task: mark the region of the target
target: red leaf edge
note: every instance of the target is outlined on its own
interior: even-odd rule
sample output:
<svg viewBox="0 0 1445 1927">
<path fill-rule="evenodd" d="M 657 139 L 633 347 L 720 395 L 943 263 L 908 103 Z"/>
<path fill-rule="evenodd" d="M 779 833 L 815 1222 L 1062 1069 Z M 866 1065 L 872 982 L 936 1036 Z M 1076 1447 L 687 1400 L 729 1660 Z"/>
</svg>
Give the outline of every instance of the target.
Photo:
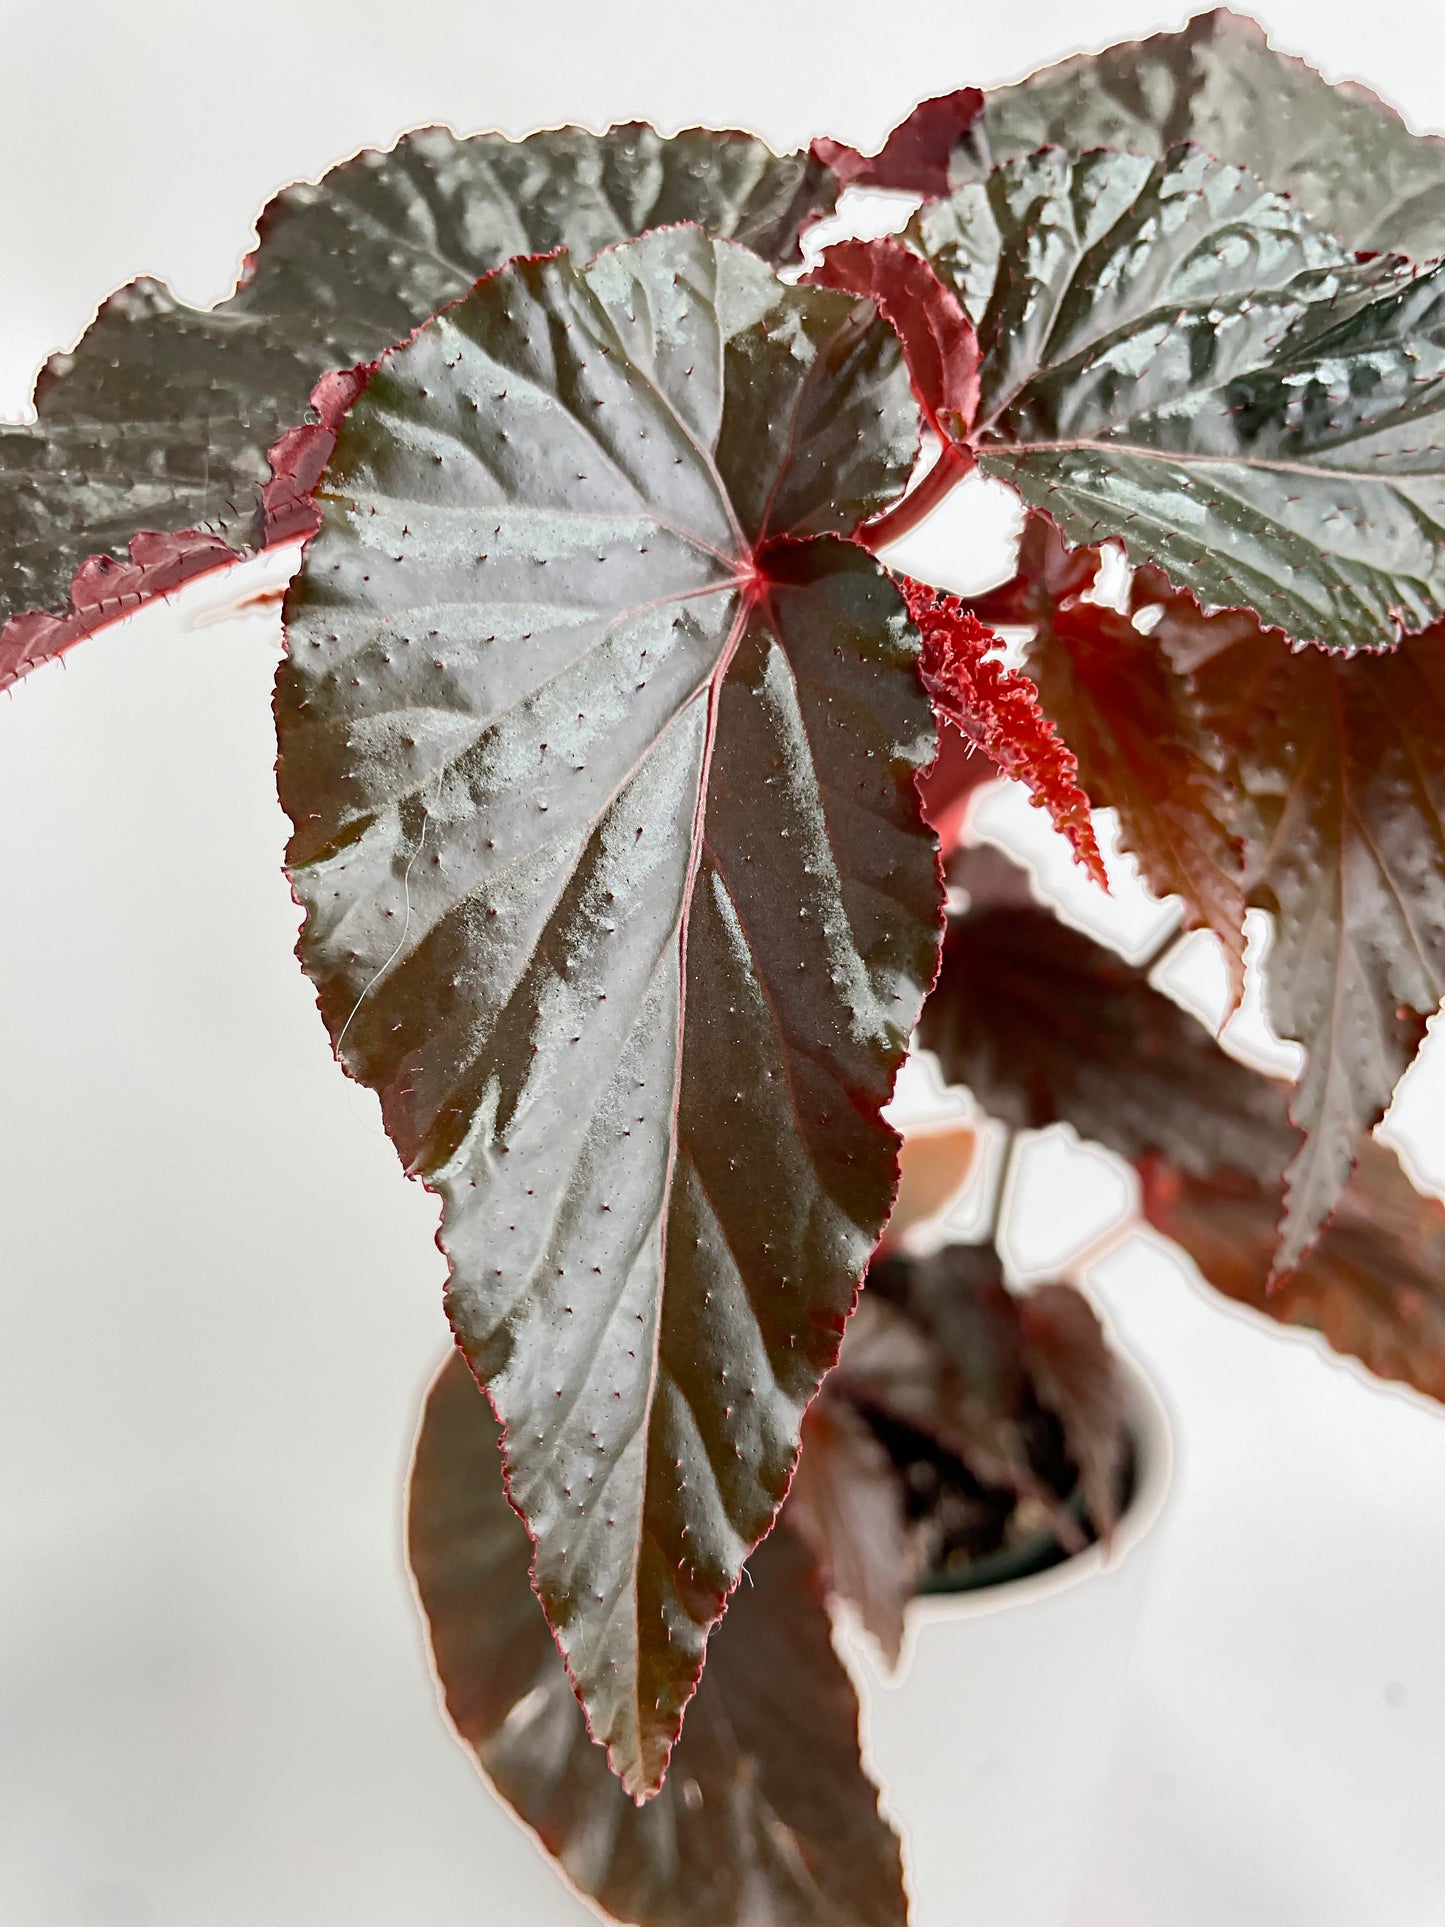
<svg viewBox="0 0 1445 1927">
<path fill-rule="evenodd" d="M 0 629 L 0 693 L 72 647 L 187 583 L 313 533 L 320 519 L 311 497 L 331 453 L 340 420 L 367 383 L 376 363 L 324 375 L 312 392 L 311 405 L 321 419 L 288 431 L 267 451 L 272 474 L 262 490 L 256 543 L 240 550 L 210 530 L 195 529 L 176 532 L 140 531 L 129 542 L 128 561 L 102 552 L 86 558 L 75 571 L 66 608 L 58 612 L 28 611 L 13 614 Z"/>
<path fill-rule="evenodd" d="M 244 557 L 216 534 L 201 529 L 168 533 L 141 531 L 130 540 L 127 560 L 107 554 L 90 555 L 75 570 L 66 607 L 59 612 L 25 611 L 11 615 L 0 629 L 0 692 L 10 688 L 30 672 L 65 653 L 74 643 L 126 617 L 155 598 L 169 594 L 190 580 L 229 567 Z"/>
</svg>

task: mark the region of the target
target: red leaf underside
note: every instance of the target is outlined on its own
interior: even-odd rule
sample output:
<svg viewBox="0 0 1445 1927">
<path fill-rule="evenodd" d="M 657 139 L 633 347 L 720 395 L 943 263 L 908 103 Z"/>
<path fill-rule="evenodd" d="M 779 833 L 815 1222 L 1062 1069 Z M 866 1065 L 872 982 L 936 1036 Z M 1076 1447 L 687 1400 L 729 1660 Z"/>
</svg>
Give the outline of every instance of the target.
<svg viewBox="0 0 1445 1927">
<path fill-rule="evenodd" d="M 806 278 L 810 283 L 840 289 L 872 299 L 899 337 L 916 395 L 927 421 L 942 442 L 964 448 L 979 398 L 979 350 L 974 327 L 956 294 L 942 282 L 929 262 L 894 238 L 886 237 L 869 241 L 847 241 L 828 249 L 817 268 Z"/>
<path fill-rule="evenodd" d="M 1391 1148 L 1368 1138 L 1336 1210 L 1316 1244 L 1287 1278 L 1271 1286 L 1279 1190 L 1238 1169 L 1200 1175 L 1151 1157 L 1140 1162 L 1144 1212 L 1156 1229 L 1182 1246 L 1213 1288 L 1283 1324 L 1317 1331 L 1339 1352 L 1356 1357 L 1377 1376 L 1404 1382 L 1438 1401 L 1445 1398 L 1445 1206 L 1415 1188 Z"/>
<path fill-rule="evenodd" d="M 949 192 L 951 163 L 954 153 L 984 109 L 984 95 L 978 88 L 966 88 L 921 102 L 889 136 L 883 148 L 875 156 L 864 156 L 854 147 L 826 138 L 814 141 L 812 155 L 831 170 L 844 187 L 861 186 L 938 196 Z"/>
<path fill-rule="evenodd" d="M 1239 611 L 1208 617 L 1151 570 L 1134 581 L 1135 606 L 1152 606 L 1158 618 L 1154 634 L 1184 679 L 1195 717 L 1215 741 L 1244 848 L 1246 900 L 1272 913 L 1276 936 L 1265 965 L 1268 1010 L 1276 1031 L 1303 1044 L 1306 1059 L 1290 1110 L 1307 1139 L 1289 1168 L 1278 1268 L 1284 1274 L 1300 1261 L 1336 1206 L 1363 1138 L 1381 1118 L 1445 990 L 1445 624 L 1382 651 L 1345 658 L 1312 648 L 1297 651 Z"/>
<path fill-rule="evenodd" d="M 59 612 L 29 611 L 11 616 L 0 629 L 0 692 L 42 665 L 63 655 L 74 643 L 125 618 L 153 599 L 170 594 L 191 580 L 232 566 L 243 556 L 217 535 L 201 530 L 187 530 L 172 534 L 141 532 L 130 541 L 128 561 L 100 553 L 87 558 L 75 573 L 67 606 Z"/>
</svg>

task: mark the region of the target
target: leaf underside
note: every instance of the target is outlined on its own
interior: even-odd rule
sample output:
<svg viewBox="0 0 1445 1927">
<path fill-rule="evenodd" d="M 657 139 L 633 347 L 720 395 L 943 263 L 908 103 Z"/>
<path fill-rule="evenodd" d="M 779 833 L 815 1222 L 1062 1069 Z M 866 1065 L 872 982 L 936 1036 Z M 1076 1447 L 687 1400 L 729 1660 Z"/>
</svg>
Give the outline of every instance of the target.
<svg viewBox="0 0 1445 1927">
<path fill-rule="evenodd" d="M 996 164 L 1030 154 L 1043 145 L 1119 147 L 1154 157 L 1185 140 L 1253 173 L 1353 249 L 1400 252 L 1423 260 L 1445 250 L 1445 140 L 1414 135 L 1391 107 L 1356 82 L 1333 86 L 1302 61 L 1273 50 L 1257 23 L 1223 9 L 1194 17 L 1183 29 L 1066 60 L 1014 85 L 990 91 L 982 114 L 951 158 L 953 183 L 982 178 Z"/>
<path fill-rule="evenodd" d="M 810 155 L 777 156 L 751 136 L 694 129 L 666 140 L 644 125 L 625 125 L 600 136 L 568 127 L 517 140 L 428 128 L 404 136 L 390 152 L 364 151 L 314 183 L 291 185 L 266 207 L 238 292 L 211 310 L 190 309 L 155 280 L 139 280 L 109 298 L 73 352 L 53 357 L 37 382 L 35 425 L 0 424 L 0 521 L 10 537 L 0 560 L 0 688 L 74 640 L 198 570 L 305 529 L 264 504 L 270 447 L 306 419 L 313 389 L 325 373 L 371 360 L 512 255 L 568 247 L 585 256 L 667 222 L 694 221 L 781 264 L 794 256 L 801 227 L 832 207 L 839 183 Z M 184 539 L 187 566 L 177 574 L 173 549 L 143 540 L 129 563 L 116 561 L 141 530 Z"/>
<path fill-rule="evenodd" d="M 872 299 L 899 336 L 917 400 L 931 429 L 944 441 L 964 442 L 978 402 L 978 345 L 973 325 L 954 291 L 945 285 L 927 262 L 900 241 L 885 237 L 872 240 L 842 242 L 828 249 L 807 278 L 810 284 L 837 288 Z"/>
<path fill-rule="evenodd" d="M 920 102 L 892 132 L 877 155 L 865 156 L 851 146 L 826 137 L 815 140 L 810 151 L 816 160 L 828 167 L 842 185 L 898 191 L 932 197 L 948 192 L 954 159 L 983 108 L 984 96 L 977 88 L 965 88 Z"/>
<path fill-rule="evenodd" d="M 795 1534 L 780 1529 L 755 1553 L 727 1626 L 720 1631 L 663 1793 L 640 1810 L 628 1799 L 593 1746 L 528 1581 L 530 1542 L 503 1494 L 496 1453 L 498 1429 L 460 1357 L 452 1358 L 432 1386 L 414 1462 L 408 1520 L 409 1550 L 449 1715 L 499 1795 L 535 1833 L 574 1885 L 616 1918 L 646 1927 L 730 1927 L 761 1920 L 780 1927 L 903 1927 L 907 1917 L 898 1840 L 878 1811 L 878 1794 L 858 1760 L 858 1703 L 834 1651 L 813 1559 Z"/>
<path fill-rule="evenodd" d="M 319 498 L 323 521 L 288 601 L 289 658 L 277 686 L 281 795 L 296 827 L 288 863 L 307 916 L 300 952 L 345 1067 L 375 1089 L 403 1162 L 442 1195 L 450 1319 L 505 1425 L 508 1485 L 536 1540 L 535 1582 L 597 1736 L 636 1795 L 655 1789 L 701 1666 L 707 1633 L 788 1487 L 802 1413 L 827 1368 L 896 1189 L 896 1135 L 880 1118 L 937 957 L 939 882 L 915 782 L 936 741 L 903 600 L 863 549 L 835 538 L 897 492 L 916 453 L 917 417 L 895 339 L 870 305 L 824 290 L 784 287 L 746 250 L 677 228 L 577 266 L 565 257 L 511 264 L 385 360 L 343 427 Z"/>
<path fill-rule="evenodd" d="M 909 232 L 974 317 L 983 361 L 975 443 L 982 472 L 1013 484 L 1031 508 L 1047 510 L 1072 543 L 1119 537 L 1134 563 L 1156 563 L 1209 608 L 1247 607 L 1292 638 L 1342 650 L 1374 647 L 1445 615 L 1445 273 L 1383 258 L 1362 264 L 1244 171 L 1182 146 L 1154 161 L 1126 153 L 1041 150 L 921 210 Z"/>
</svg>

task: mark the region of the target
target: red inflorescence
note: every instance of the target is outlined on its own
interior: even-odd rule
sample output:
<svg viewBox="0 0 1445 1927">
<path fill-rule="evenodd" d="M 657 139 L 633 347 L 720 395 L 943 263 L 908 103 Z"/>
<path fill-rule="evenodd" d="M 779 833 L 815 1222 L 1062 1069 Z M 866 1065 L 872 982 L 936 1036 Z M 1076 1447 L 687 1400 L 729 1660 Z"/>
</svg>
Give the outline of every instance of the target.
<svg viewBox="0 0 1445 1927">
<path fill-rule="evenodd" d="M 992 758 L 1001 771 L 1024 782 L 1037 805 L 1046 809 L 1089 875 L 1107 889 L 1107 877 L 1094 834 L 1088 799 L 1079 785 L 1077 762 L 1040 709 L 1036 687 L 1026 675 L 1006 667 L 988 654 L 1000 641 L 959 599 L 899 574 L 897 580 L 923 644 L 920 670 L 937 715 Z"/>
</svg>

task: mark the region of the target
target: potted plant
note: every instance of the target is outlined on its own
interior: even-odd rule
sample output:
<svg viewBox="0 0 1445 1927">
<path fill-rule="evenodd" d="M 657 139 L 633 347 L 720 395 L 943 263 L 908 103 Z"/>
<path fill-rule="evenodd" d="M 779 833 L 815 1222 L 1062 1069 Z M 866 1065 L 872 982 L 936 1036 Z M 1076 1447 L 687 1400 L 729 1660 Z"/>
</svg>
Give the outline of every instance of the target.
<svg viewBox="0 0 1445 1927">
<path fill-rule="evenodd" d="M 833 139 L 781 158 L 745 134 L 557 130 L 516 141 L 427 129 L 277 197 L 234 297 L 203 312 L 147 281 L 122 289 L 37 385 L 35 423 L 0 427 L 0 680 L 15 681 L 136 606 L 249 553 L 304 538 L 274 703 L 303 961 L 342 1067 L 375 1091 L 403 1165 L 440 1197 L 455 1356 L 430 1394 L 411 1491 L 411 1554 L 452 1719 L 578 1888 L 619 1918 L 644 1922 L 901 1922 L 900 1851 L 858 1754 L 856 1705 L 823 1601 L 843 1597 L 895 1652 L 915 1589 L 1068 1554 L 1101 1564 L 1149 1430 L 1086 1302 L 1062 1283 L 1011 1295 L 989 1241 L 910 1248 L 895 1220 L 899 1138 L 884 1114 L 911 1039 L 1013 1131 L 1064 1121 L 1136 1168 L 1145 1212 L 1224 1291 L 1436 1396 L 1441 1392 L 1440 1213 L 1370 1136 L 1442 996 L 1444 456 L 1439 247 L 1445 156 L 1358 89 L 1333 89 L 1232 15 L 1216 15 L 984 96 L 971 88 L 925 103 L 871 158 Z M 1273 917 L 1268 1009 L 1305 1058 L 1293 1087 L 1249 1069 L 1131 965 L 1071 928 L 966 841 L 969 792 L 995 770 L 1024 782 L 1101 884 L 1089 804 L 1111 804 L 1147 883 L 1218 940 L 1240 996 L 1247 909 Z M 1013 577 L 966 601 L 888 566 L 893 547 L 973 473 L 1010 484 L 1027 513 Z M 809 245 L 840 199 L 875 188 L 913 200 L 896 235 Z M 1023 668 L 1004 665 L 999 631 L 1028 633 Z"/>
</svg>

